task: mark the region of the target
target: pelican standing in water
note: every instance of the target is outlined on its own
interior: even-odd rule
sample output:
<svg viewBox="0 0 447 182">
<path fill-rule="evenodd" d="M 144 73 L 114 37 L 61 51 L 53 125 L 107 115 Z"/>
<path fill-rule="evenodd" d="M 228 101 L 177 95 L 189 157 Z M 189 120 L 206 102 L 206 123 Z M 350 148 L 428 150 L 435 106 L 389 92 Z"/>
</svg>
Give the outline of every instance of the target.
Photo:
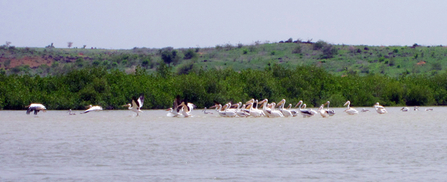
<svg viewBox="0 0 447 182">
<path fill-rule="evenodd" d="M 204 107 L 203 113 L 206 114 L 214 114 L 212 112 L 208 112 L 207 109 L 207 107 Z"/>
<path fill-rule="evenodd" d="M 172 117 L 178 117 L 180 114 L 179 113 L 182 108 L 183 107 L 179 107 L 180 103 L 181 105 L 180 97 L 178 94 L 174 100 L 173 105 L 173 106 L 166 111 L 170 111 L 167 115 L 167 116 Z"/>
<path fill-rule="evenodd" d="M 329 115 L 327 111 L 325 110 L 324 109 L 324 105 L 326 104 L 322 104 L 319 108 L 318 111 L 323 118 L 325 118 L 329 117 Z"/>
<path fill-rule="evenodd" d="M 140 112 L 142 112 L 141 109 L 141 108 L 143 105 L 144 100 L 144 96 L 142 95 L 137 99 L 136 97 L 132 97 L 132 104 L 123 105 L 123 107 L 128 107 L 129 110 L 133 110 L 132 111 L 137 113 L 137 115 L 138 117 Z"/>
<path fill-rule="evenodd" d="M 284 116 L 281 111 L 275 110 L 276 103 L 272 103 L 272 107 L 271 109 L 267 109 L 267 107 L 268 99 L 265 99 L 259 103 L 263 103 L 263 109 L 264 113 L 268 116 L 267 117 L 275 118 L 276 117 L 284 117 Z"/>
<path fill-rule="evenodd" d="M 195 105 L 186 101 L 182 101 L 182 102 L 177 108 L 177 112 L 181 112 L 180 115 L 181 113 L 184 117 L 188 117 L 192 116 L 191 113 L 195 106 Z"/>
<path fill-rule="evenodd" d="M 382 114 L 388 113 L 387 112 L 387 111 L 384 107 L 379 104 L 379 102 L 377 102 L 374 106 L 374 107 L 377 112 L 377 113 Z"/>
<path fill-rule="evenodd" d="M 70 116 L 71 115 L 76 115 L 74 112 L 73 113 L 71 109 L 70 108 L 68 112 Z"/>
<path fill-rule="evenodd" d="M 92 111 L 100 111 L 104 109 L 100 106 L 95 106 L 89 105 L 89 109 L 88 109 L 81 113 L 81 114 L 85 114 Z"/>
<path fill-rule="evenodd" d="M 347 108 L 344 112 L 345 112 L 350 115 L 354 115 L 359 113 L 358 112 L 356 109 L 350 107 L 350 102 L 349 100 L 343 105 L 348 107 Z"/>
<path fill-rule="evenodd" d="M 298 107 L 299 109 L 301 114 L 302 114 L 304 118 L 309 117 L 311 117 L 317 113 L 311 109 L 310 110 L 306 109 L 304 109 L 306 104 L 303 105 L 303 101 L 301 100 L 300 100 L 295 107 L 299 106 Z"/>
<path fill-rule="evenodd" d="M 30 112 L 34 111 L 34 115 L 38 115 L 36 114 L 41 111 L 41 110 L 45 112 L 46 111 L 46 107 L 42 104 L 38 103 L 32 103 L 29 105 L 25 107 L 28 108 L 26 112 L 26 114 L 30 114 Z"/>
<path fill-rule="evenodd" d="M 325 111 L 329 114 L 327 115 L 331 116 L 335 115 L 335 111 L 333 110 L 331 110 L 329 109 L 330 101 L 328 101 L 324 104 L 326 105 L 327 103 L 327 109 Z"/>
<path fill-rule="evenodd" d="M 278 104 L 279 111 L 283 114 L 284 117 L 287 117 L 292 116 L 293 118 L 293 115 L 290 109 L 289 107 L 289 109 L 285 109 L 284 106 L 286 102 L 285 98 L 284 100 L 283 98 Z"/>
<path fill-rule="evenodd" d="M 260 117 L 265 116 L 265 112 L 264 114 L 263 110 L 258 109 L 258 104 L 259 106 L 258 102 L 259 104 L 258 100 L 253 101 L 255 102 L 250 103 L 251 105 L 249 110 L 250 112 L 250 116 L 253 117 Z M 254 108 L 253 105 L 255 104 L 256 104 Z"/>
</svg>

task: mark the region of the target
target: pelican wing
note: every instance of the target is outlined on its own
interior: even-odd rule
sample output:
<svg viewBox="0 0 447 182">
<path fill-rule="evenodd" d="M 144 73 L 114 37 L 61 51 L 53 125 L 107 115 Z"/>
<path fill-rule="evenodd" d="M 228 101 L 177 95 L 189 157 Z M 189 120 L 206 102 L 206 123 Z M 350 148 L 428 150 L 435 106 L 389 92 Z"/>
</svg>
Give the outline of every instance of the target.
<svg viewBox="0 0 447 182">
<path fill-rule="evenodd" d="M 313 115 L 313 113 L 308 110 L 301 110 L 301 113 L 305 115 Z"/>
<path fill-rule="evenodd" d="M 177 95 L 175 99 L 174 100 L 172 108 L 176 110 L 178 113 L 179 111 L 179 109 L 178 108 L 181 103 L 180 99 L 180 95 Z"/>
<path fill-rule="evenodd" d="M 138 99 L 136 103 L 138 104 L 138 108 L 141 108 L 143 105 L 144 101 L 144 97 L 142 94 Z"/>
</svg>

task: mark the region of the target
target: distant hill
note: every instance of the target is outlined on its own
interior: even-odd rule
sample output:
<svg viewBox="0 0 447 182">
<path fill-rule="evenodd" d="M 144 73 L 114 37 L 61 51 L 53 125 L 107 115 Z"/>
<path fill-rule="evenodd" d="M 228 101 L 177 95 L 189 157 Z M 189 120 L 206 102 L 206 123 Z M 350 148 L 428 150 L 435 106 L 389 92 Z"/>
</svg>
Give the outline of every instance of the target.
<svg viewBox="0 0 447 182">
<path fill-rule="evenodd" d="M 176 49 L 170 47 L 158 49 L 142 48 L 135 48 L 128 50 L 122 50 L 71 48 L 34 48 L 7 46 L 0 46 L 0 71 L 7 74 L 28 74 L 41 76 L 63 74 L 73 70 L 89 67 L 101 66 L 110 69 L 118 69 L 130 73 L 134 72 L 137 66 L 145 68 L 148 73 L 154 73 L 162 63 L 172 66 L 175 73 L 182 74 L 202 69 L 207 70 L 212 68 L 219 69 L 231 68 L 236 71 L 247 69 L 263 70 L 267 65 L 276 64 L 289 67 L 312 65 L 323 68 L 332 74 L 341 76 L 349 74 L 357 74 L 361 76 L 372 74 L 381 74 L 394 77 L 404 74 L 422 74 L 435 75 L 447 68 L 447 48 L 442 46 L 420 46 L 416 44 L 412 46 L 376 46 L 354 45 L 335 45 L 322 41 L 313 42 L 294 41 L 290 39 L 276 43 L 256 43 L 252 45 L 233 45 L 229 44 L 212 47 L 202 48 Z"/>
</svg>

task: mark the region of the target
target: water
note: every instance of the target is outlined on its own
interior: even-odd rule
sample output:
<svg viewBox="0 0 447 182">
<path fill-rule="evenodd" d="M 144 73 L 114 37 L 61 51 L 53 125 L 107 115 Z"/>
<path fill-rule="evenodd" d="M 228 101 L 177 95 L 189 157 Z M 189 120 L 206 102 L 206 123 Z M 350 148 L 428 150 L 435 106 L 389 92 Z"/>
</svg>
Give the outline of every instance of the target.
<svg viewBox="0 0 447 182">
<path fill-rule="evenodd" d="M 24 111 L 0 111 L 0 181 L 210 181 L 214 180 L 225 181 L 445 181 L 447 177 L 447 120 L 445 116 L 447 107 L 434 107 L 434 111 L 412 111 L 404 113 L 397 108 L 388 108 L 389 114 L 381 115 L 374 112 L 362 113 L 352 116 L 342 112 L 344 108 L 335 108 L 337 114 L 329 119 L 316 116 L 309 118 L 221 118 L 215 113 L 206 115 L 198 110 L 193 111 L 194 118 L 166 118 L 166 111 L 144 111 L 139 118 L 130 111 L 103 111 L 84 114 L 70 115 L 65 111 L 49 111 L 36 115 L 26 115 Z"/>
</svg>

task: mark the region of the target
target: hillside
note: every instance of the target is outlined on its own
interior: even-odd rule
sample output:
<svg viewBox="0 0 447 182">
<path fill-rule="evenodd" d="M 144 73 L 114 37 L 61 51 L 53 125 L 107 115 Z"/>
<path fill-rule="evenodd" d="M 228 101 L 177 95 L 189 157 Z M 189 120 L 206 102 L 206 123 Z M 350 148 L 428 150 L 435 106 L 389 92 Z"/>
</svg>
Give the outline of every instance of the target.
<svg viewBox="0 0 447 182">
<path fill-rule="evenodd" d="M 412 46 L 386 46 L 342 45 L 329 44 L 323 41 L 311 42 L 294 41 L 291 39 L 277 43 L 256 43 L 252 45 L 233 45 L 229 44 L 206 48 L 175 49 L 170 47 L 160 49 L 138 48 L 127 50 L 62 48 L 20 48 L 6 45 L 0 46 L 0 71 L 7 74 L 28 74 L 41 76 L 63 74 L 73 70 L 89 67 L 102 66 L 108 69 L 118 69 L 130 73 L 134 72 L 137 66 L 145 68 L 148 73 L 154 73 L 162 62 L 171 66 L 176 74 L 183 74 L 201 69 L 220 69 L 231 68 L 236 71 L 247 69 L 263 70 L 267 65 L 278 64 L 289 68 L 298 66 L 315 66 L 323 68 L 332 74 L 340 76 L 350 74 L 357 74 L 361 76 L 369 74 L 381 74 L 394 77 L 404 74 L 421 74 L 436 75 L 447 67 L 447 48 L 442 46 L 420 46 L 416 44 Z"/>
</svg>

